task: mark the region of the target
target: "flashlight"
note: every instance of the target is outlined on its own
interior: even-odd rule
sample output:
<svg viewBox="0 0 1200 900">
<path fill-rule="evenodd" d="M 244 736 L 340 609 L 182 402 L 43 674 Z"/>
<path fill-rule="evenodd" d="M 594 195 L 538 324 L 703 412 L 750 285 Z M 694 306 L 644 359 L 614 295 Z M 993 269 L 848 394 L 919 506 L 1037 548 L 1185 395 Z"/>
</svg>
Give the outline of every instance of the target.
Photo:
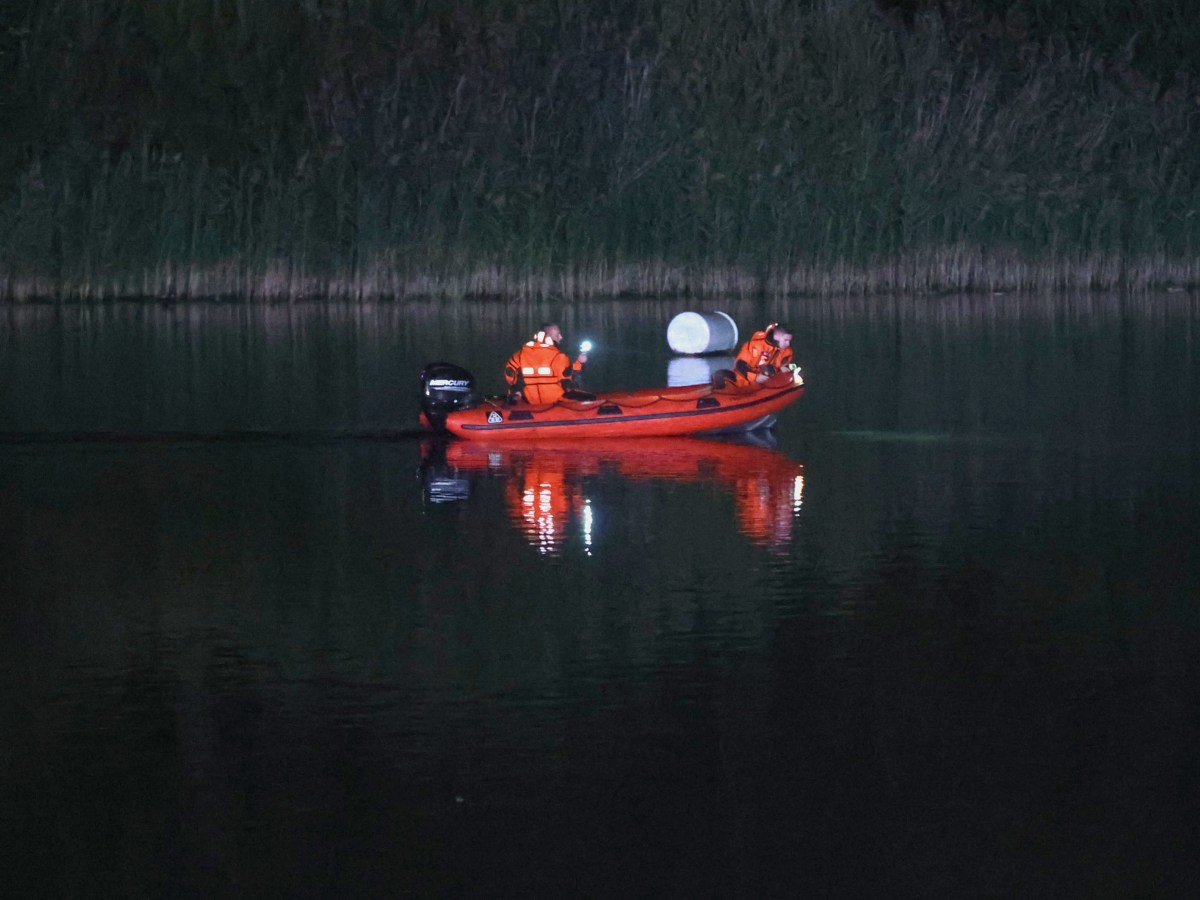
<svg viewBox="0 0 1200 900">
<path fill-rule="evenodd" d="M 581 353 L 586 353 L 590 352 L 593 348 L 593 343 L 589 340 L 585 340 L 580 343 L 579 349 Z"/>
</svg>

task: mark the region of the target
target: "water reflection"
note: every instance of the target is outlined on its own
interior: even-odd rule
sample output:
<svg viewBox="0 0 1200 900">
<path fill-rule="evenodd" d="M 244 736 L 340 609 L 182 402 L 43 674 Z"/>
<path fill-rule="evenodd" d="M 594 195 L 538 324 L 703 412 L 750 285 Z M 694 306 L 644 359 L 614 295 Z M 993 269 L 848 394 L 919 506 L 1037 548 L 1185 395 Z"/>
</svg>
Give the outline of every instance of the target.
<svg viewBox="0 0 1200 900">
<path fill-rule="evenodd" d="M 796 518 L 803 504 L 804 467 L 776 449 L 770 435 L 721 440 L 692 438 L 622 439 L 520 445 L 429 441 L 423 446 L 425 500 L 435 503 L 468 501 L 472 478 L 489 477 L 504 479 L 504 500 L 510 520 L 540 555 L 562 555 L 568 536 L 576 536 L 583 555 L 593 555 L 605 515 L 614 512 L 622 499 L 607 483 L 612 481 L 672 481 L 712 485 L 732 496 L 737 529 L 754 544 L 774 552 L 784 552 L 791 544 Z"/>
<path fill-rule="evenodd" d="M 669 360 L 666 376 L 668 386 L 683 386 L 711 383 L 715 372 L 721 369 L 732 369 L 735 361 L 733 356 L 725 355 L 721 356 L 676 356 Z"/>
</svg>

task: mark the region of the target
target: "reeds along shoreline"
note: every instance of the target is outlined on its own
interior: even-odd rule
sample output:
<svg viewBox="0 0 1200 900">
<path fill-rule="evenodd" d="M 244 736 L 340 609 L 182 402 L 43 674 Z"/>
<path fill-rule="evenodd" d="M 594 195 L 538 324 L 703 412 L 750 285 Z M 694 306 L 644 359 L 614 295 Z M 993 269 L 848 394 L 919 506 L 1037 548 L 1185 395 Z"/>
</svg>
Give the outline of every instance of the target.
<svg viewBox="0 0 1200 900">
<path fill-rule="evenodd" d="M 584 299 L 638 297 L 865 296 L 881 294 L 956 294 L 1039 293 L 1192 290 L 1200 284 L 1200 259 L 1177 262 L 1161 259 L 1127 261 L 1107 256 L 1030 263 L 1014 255 L 989 255 L 976 249 L 953 248 L 916 258 L 869 265 L 813 265 L 757 274 L 734 268 L 672 265 L 663 261 L 634 265 L 596 265 L 552 273 L 527 271 L 491 266 L 438 273 L 413 272 L 371 263 L 358 271 L 317 275 L 294 271 L 283 265 L 257 273 L 236 265 L 160 267 L 133 278 L 114 277 L 110 282 L 62 284 L 43 278 L 12 279 L 5 287 L 5 300 L 31 303 L 50 299 L 83 301 L 120 299 L 297 301 L 324 298 L 335 300 L 473 299 L 531 301 L 549 298 Z"/>
<path fill-rule="evenodd" d="M 618 4 L 571 2 L 523 7 L 486 0 L 411 5 L 166 2 L 153 4 L 43 3 L 7 27 L 4 50 L 24 104 L 2 111 L 17 138 L 0 149 L 0 298 L 114 298 L 492 297 L 912 293 L 1190 288 L 1200 284 L 1200 119 L 1191 76 L 1143 86 L 1129 67 L 1088 47 L 966 25 L 929 12 L 902 28 L 868 4 L 839 0 L 810 4 L 713 2 L 700 16 L 683 1 L 643 4 L 635 15 Z"/>
</svg>

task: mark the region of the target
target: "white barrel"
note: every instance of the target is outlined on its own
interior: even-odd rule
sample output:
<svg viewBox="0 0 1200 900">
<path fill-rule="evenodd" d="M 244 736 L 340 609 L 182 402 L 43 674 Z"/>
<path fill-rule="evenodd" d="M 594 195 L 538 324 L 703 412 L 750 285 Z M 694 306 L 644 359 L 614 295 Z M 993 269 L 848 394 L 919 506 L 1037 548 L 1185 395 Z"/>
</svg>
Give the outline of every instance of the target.
<svg viewBox="0 0 1200 900">
<path fill-rule="evenodd" d="M 733 319 L 724 312 L 717 311 L 706 313 L 688 311 L 676 315 L 669 324 L 667 330 L 667 342 L 674 352 L 684 354 L 699 354 L 734 350 L 738 344 L 738 329 Z"/>
<path fill-rule="evenodd" d="M 668 363 L 667 374 L 667 386 L 676 387 L 700 384 L 710 384 L 714 372 L 720 369 L 733 369 L 734 357 L 723 356 L 719 357 L 713 356 L 702 357 L 692 356 L 673 357 Z"/>
</svg>

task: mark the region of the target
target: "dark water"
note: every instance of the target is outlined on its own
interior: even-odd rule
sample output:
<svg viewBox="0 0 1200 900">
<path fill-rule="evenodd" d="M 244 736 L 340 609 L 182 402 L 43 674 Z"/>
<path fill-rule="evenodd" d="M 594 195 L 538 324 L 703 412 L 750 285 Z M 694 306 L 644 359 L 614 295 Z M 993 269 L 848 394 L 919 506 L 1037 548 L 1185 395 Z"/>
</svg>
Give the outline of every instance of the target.
<svg viewBox="0 0 1200 900">
<path fill-rule="evenodd" d="M 718 304 L 746 328 L 780 316 L 791 324 L 811 390 L 766 440 L 542 448 L 443 447 L 413 438 L 416 372 L 438 357 L 464 363 L 496 391 L 501 362 L 546 311 L 495 305 L 25 307 L 0 309 L 0 892 L 11 897 L 775 896 L 1188 896 L 1200 871 L 1200 782 L 1194 757 L 1200 734 L 1200 301 L 1182 294 L 1134 300 L 1001 298 Z M 666 322 L 686 304 L 624 301 L 575 307 L 562 314 L 568 337 L 596 340 L 588 386 L 639 387 L 667 380 Z"/>
</svg>

